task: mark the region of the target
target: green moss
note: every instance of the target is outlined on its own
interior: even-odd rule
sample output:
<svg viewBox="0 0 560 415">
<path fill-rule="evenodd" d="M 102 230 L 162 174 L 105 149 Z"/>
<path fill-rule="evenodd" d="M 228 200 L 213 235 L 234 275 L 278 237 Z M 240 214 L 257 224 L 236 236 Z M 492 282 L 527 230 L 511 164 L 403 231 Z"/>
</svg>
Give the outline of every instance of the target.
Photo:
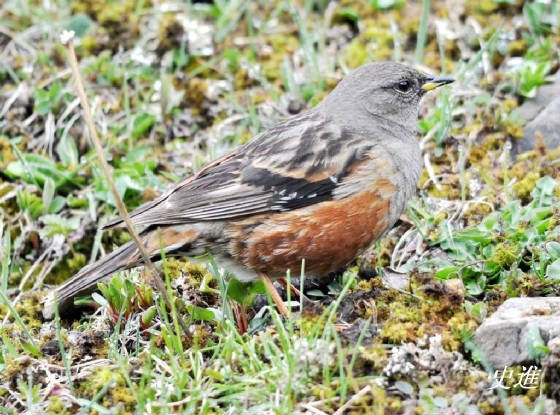
<svg viewBox="0 0 560 415">
<path fill-rule="evenodd" d="M 8 165 L 10 163 L 17 160 L 17 157 L 14 153 L 11 145 L 8 139 L 4 136 L 0 136 L 0 167 L 3 171 Z"/>
<path fill-rule="evenodd" d="M 112 408 L 117 413 L 128 413 L 134 410 L 136 401 L 134 395 L 126 385 L 126 381 L 124 376 L 117 368 L 108 366 L 95 369 L 95 372 L 79 385 L 79 393 L 89 399 L 96 395 L 100 390 L 108 384 L 113 385 L 104 396 L 101 403 L 103 407 Z"/>
<path fill-rule="evenodd" d="M 58 285 L 65 281 L 80 270 L 87 263 L 87 259 L 85 255 L 79 252 L 75 252 L 70 254 L 68 258 L 62 261 L 54 267 L 45 280 L 47 284 L 53 284 Z"/>
<path fill-rule="evenodd" d="M 517 258 L 519 254 L 519 247 L 516 245 L 511 245 L 507 243 L 498 243 L 494 248 L 493 256 L 491 257 L 491 261 L 498 263 L 502 268 L 509 268 L 513 263 L 517 262 Z"/>
<path fill-rule="evenodd" d="M 407 341 L 413 341 L 417 338 L 419 333 L 417 331 L 422 318 L 420 311 L 416 308 L 405 305 L 407 304 L 393 302 L 388 305 L 389 309 L 389 318 L 384 324 L 380 334 L 383 340 L 394 344 L 398 344 Z"/>
<path fill-rule="evenodd" d="M 516 194 L 518 198 L 528 202 L 531 192 L 535 187 L 536 183 L 541 176 L 538 172 L 534 171 L 529 171 L 516 183 L 511 187 Z"/>
<path fill-rule="evenodd" d="M 179 21 L 174 14 L 166 14 L 159 20 L 158 33 L 158 42 L 157 51 L 160 53 L 179 47 L 181 38 L 184 32 L 183 25 Z"/>
<path fill-rule="evenodd" d="M 39 330 L 42 325 L 42 310 L 43 308 L 42 303 L 45 293 L 44 291 L 36 291 L 26 295 L 13 306 L 29 330 Z M 10 321 L 14 322 L 14 317 L 11 314 Z"/>
<path fill-rule="evenodd" d="M 51 396 L 47 407 L 46 412 L 49 415 L 69 415 L 73 413 L 66 405 L 63 400 L 62 400 L 57 396 Z"/>
<path fill-rule="evenodd" d="M 369 346 L 361 346 L 359 350 L 359 361 L 361 366 L 367 363 L 371 364 L 377 371 L 381 371 L 385 367 L 388 362 L 388 357 L 387 348 L 382 345 L 383 344 L 375 343 Z M 360 368 L 355 368 L 358 370 Z"/>
</svg>

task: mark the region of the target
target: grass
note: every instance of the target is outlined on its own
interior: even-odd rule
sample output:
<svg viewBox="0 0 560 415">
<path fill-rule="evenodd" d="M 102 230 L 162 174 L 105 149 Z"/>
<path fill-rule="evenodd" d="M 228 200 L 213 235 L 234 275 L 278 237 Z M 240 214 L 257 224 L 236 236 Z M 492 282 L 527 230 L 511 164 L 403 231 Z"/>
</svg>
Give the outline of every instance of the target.
<svg viewBox="0 0 560 415">
<path fill-rule="evenodd" d="M 488 390 L 491 369 L 479 359 L 471 339 L 476 327 L 509 296 L 557 296 L 560 275 L 558 151 L 530 152 L 513 158 L 507 143 L 519 138 L 522 127 L 516 108 L 539 91 L 558 66 L 558 6 L 552 2 L 464 2 L 466 19 L 454 19 L 441 1 L 407 2 L 396 1 L 348 2 L 303 1 L 190 3 L 168 10 L 161 3 L 75 0 L 46 3 L 6 0 L 0 7 L 0 334 L 0 413 L 314 413 L 318 414 L 367 413 L 544 413 L 545 399 L 559 400 L 546 379 L 539 394 Z M 115 200 L 88 144 L 88 138 L 58 36 L 67 27 L 77 31 L 77 50 L 93 114 L 119 193 L 129 210 L 165 191 L 168 186 L 288 115 L 290 107 L 314 107 L 346 72 L 370 59 L 396 59 L 457 77 L 458 83 L 425 100 L 418 125 L 426 166 L 417 194 L 393 229 L 335 279 L 306 289 L 303 278 L 287 277 L 324 308 L 314 314 L 288 292 L 291 317 L 283 320 L 264 296 L 262 283 L 240 284 L 210 256 L 190 260 L 164 259 L 161 265 L 170 302 L 168 307 L 136 270 L 118 273 L 82 304 L 95 304 L 75 320 L 42 321 L 39 302 L 50 288 L 128 239 L 119 229 L 103 233 L 96 228 L 117 215 Z M 423 291 L 459 279 L 465 287 L 459 302 Z M 461 360 L 465 370 L 424 369 L 419 361 L 442 361 L 441 357 Z M 385 287 L 381 274 L 403 272 L 410 279 L 405 290 Z M 551 353 L 542 339 L 534 335 L 533 352 L 539 360 Z M 178 319 L 186 319 L 192 339 L 182 333 Z M 240 316 L 246 313 L 246 333 L 240 333 Z M 405 358 L 412 347 L 419 360 Z"/>
</svg>

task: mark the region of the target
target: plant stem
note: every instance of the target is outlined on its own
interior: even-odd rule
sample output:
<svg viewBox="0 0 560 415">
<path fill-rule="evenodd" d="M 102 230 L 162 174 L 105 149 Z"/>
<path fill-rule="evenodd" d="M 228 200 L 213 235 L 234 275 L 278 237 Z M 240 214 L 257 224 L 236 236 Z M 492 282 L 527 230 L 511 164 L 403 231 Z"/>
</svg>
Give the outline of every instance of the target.
<svg viewBox="0 0 560 415">
<path fill-rule="evenodd" d="M 66 45 L 71 66 L 79 98 L 84 112 L 84 116 L 90 132 L 91 138 L 93 143 L 105 176 L 117 205 L 119 211 L 125 223 L 127 228 L 135 243 L 143 259 L 144 263 L 152 275 L 157 287 L 161 294 L 167 306 L 172 309 L 171 302 L 165 286 L 157 269 L 151 260 L 138 234 L 135 230 L 129 214 L 119 194 L 113 179 L 111 170 L 104 155 L 103 149 L 95 127 L 90 107 L 85 92 L 72 39 L 70 39 Z M 181 316 L 177 316 L 179 322 L 185 333 L 189 338 L 191 337 L 186 324 Z"/>
<path fill-rule="evenodd" d="M 416 54 L 416 64 L 422 64 L 425 46 L 427 35 L 427 27 L 429 15 L 430 4 L 430 0 L 423 0 L 423 4 L 422 17 L 420 21 L 420 24 L 417 37 Z"/>
</svg>

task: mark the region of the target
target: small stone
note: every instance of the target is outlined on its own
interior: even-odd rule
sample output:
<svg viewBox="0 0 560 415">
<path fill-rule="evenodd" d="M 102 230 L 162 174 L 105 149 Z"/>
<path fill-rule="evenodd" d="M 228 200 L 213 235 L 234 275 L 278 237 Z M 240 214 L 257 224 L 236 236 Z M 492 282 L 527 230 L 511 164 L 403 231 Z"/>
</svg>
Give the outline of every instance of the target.
<svg viewBox="0 0 560 415">
<path fill-rule="evenodd" d="M 403 291 L 410 290 L 410 276 L 408 273 L 404 273 L 398 272 L 388 267 L 384 267 L 382 271 L 382 282 L 384 287 L 391 289 L 391 288 Z"/>
<path fill-rule="evenodd" d="M 517 153 L 520 153 L 534 149 L 536 144 L 538 135 L 542 136 L 545 146 L 549 149 L 555 149 L 560 146 L 560 120 L 558 116 L 560 113 L 560 95 L 550 103 L 531 121 L 524 127 L 524 133 L 521 141 L 517 143 Z"/>
<path fill-rule="evenodd" d="M 49 356 L 53 356 L 59 353 L 60 351 L 59 344 L 59 340 L 55 339 L 45 343 L 45 344 L 41 346 L 40 350 L 43 355 Z"/>
<path fill-rule="evenodd" d="M 302 99 L 298 98 L 293 98 L 289 100 L 288 107 L 287 109 L 290 114 L 296 114 L 302 111 L 305 107 L 305 103 Z"/>
<path fill-rule="evenodd" d="M 475 333 L 474 340 L 479 350 L 493 368 L 497 369 L 533 361 L 527 348 L 527 337 L 530 327 L 536 326 L 545 342 L 560 335 L 560 297 L 523 297 L 519 298 L 511 298 L 502 304 L 494 314 L 484 321 Z M 543 314 L 544 309 L 547 313 Z"/>
</svg>

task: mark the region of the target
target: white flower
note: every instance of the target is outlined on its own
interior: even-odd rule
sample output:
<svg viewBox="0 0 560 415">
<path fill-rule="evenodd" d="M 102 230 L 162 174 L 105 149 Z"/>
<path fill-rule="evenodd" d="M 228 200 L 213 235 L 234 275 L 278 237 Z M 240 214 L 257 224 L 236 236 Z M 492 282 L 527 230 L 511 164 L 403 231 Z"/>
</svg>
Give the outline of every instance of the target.
<svg viewBox="0 0 560 415">
<path fill-rule="evenodd" d="M 61 34 L 60 35 L 60 39 L 61 43 L 65 45 L 74 38 L 75 34 L 76 33 L 72 30 L 63 30 Z"/>
</svg>

